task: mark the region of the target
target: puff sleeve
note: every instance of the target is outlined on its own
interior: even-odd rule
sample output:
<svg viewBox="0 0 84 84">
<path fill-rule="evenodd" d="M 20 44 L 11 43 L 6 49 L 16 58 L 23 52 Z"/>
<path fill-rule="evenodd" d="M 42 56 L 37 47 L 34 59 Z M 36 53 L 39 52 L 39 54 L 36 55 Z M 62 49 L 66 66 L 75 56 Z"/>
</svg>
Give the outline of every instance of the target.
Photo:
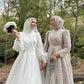
<svg viewBox="0 0 84 84">
<path fill-rule="evenodd" d="M 66 55 L 64 54 L 70 53 L 71 47 L 71 43 L 70 32 L 67 30 L 66 29 L 63 33 L 62 38 L 63 36 L 63 49 L 62 49 L 59 51 L 58 52 L 61 58 L 62 57 Z"/>
<path fill-rule="evenodd" d="M 13 49 L 18 52 L 23 51 L 24 51 L 24 44 L 23 37 L 23 33 L 22 32 L 18 33 L 20 34 L 20 39 L 18 40 L 17 38 L 14 40 Z"/>
<path fill-rule="evenodd" d="M 36 51 L 38 58 L 42 61 L 44 62 L 42 63 L 46 63 L 48 61 L 46 59 L 47 53 L 45 53 L 43 49 L 43 45 L 41 37 L 39 32 L 37 32 L 37 42 Z"/>
</svg>

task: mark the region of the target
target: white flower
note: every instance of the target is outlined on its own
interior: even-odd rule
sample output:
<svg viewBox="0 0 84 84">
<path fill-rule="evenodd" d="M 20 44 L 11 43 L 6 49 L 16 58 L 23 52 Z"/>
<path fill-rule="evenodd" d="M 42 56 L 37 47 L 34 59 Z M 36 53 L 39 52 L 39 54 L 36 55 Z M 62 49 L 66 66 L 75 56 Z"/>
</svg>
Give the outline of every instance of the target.
<svg viewBox="0 0 84 84">
<path fill-rule="evenodd" d="M 17 28 L 17 26 L 15 22 L 11 21 L 12 22 L 8 22 L 4 25 L 3 32 L 4 30 L 7 34 L 8 33 L 7 28 L 11 26 L 11 25 L 15 27 L 13 28 Z"/>
</svg>

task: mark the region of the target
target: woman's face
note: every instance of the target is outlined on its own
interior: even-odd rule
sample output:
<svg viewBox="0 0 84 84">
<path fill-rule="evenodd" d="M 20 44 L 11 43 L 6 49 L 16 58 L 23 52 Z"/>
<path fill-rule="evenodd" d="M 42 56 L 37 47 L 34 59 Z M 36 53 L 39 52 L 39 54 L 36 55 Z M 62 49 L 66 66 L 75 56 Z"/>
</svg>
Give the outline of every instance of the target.
<svg viewBox="0 0 84 84">
<path fill-rule="evenodd" d="M 55 22 L 54 18 L 51 18 L 50 20 L 50 24 L 53 28 L 55 26 Z"/>
<path fill-rule="evenodd" d="M 31 23 L 31 28 L 33 29 L 37 27 L 36 20 L 32 20 Z"/>
</svg>

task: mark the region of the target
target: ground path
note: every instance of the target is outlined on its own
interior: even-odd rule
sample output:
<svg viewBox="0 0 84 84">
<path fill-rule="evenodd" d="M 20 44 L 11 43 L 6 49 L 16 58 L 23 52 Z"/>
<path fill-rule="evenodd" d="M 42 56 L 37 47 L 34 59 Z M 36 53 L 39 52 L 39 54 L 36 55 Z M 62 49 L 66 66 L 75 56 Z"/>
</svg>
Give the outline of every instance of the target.
<svg viewBox="0 0 84 84">
<path fill-rule="evenodd" d="M 84 62 L 82 62 L 80 66 L 75 66 L 73 68 L 74 77 L 76 80 L 79 80 L 79 82 L 76 83 L 76 84 L 84 84 L 84 82 L 81 81 L 81 79 L 84 79 L 83 77 L 84 77 Z M 0 84 L 5 84 L 3 83 L 6 80 L 12 66 L 12 64 L 4 65 L 3 67 L 0 67 Z M 80 77 L 81 79 L 79 79 Z M 78 79 L 77 79 L 78 78 Z"/>
</svg>

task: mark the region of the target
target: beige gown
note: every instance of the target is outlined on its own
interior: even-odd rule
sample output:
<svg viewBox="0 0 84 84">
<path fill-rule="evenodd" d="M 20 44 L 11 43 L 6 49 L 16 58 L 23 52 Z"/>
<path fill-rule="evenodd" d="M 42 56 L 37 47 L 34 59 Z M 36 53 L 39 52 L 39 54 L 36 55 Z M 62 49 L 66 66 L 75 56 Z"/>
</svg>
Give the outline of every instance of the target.
<svg viewBox="0 0 84 84">
<path fill-rule="evenodd" d="M 46 37 L 44 45 L 44 51 L 47 52 L 48 52 L 47 60 L 48 60 L 45 72 L 45 83 L 43 84 L 74 84 L 73 82 L 73 78 L 72 69 L 70 57 L 71 43 L 70 34 L 68 30 L 62 29 L 59 29 L 55 30 L 49 31 L 46 33 Z M 56 52 L 57 52 L 61 55 L 60 56 L 56 58 L 56 60 L 52 63 L 50 63 L 50 56 Z"/>
</svg>

